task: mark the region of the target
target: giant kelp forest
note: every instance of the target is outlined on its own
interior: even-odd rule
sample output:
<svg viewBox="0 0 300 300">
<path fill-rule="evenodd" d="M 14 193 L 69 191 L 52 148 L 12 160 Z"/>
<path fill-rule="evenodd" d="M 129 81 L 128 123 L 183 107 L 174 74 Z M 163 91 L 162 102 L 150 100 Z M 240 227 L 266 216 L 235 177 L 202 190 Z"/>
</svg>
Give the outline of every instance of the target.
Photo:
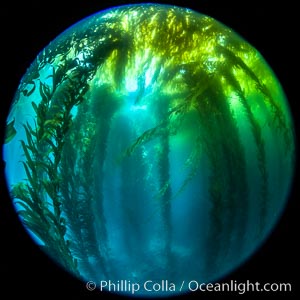
<svg viewBox="0 0 300 300">
<path fill-rule="evenodd" d="M 7 177 L 16 208 L 24 224 L 37 242 L 52 258 L 72 273 L 88 280 L 115 279 L 167 279 L 175 281 L 184 278 L 207 280 L 215 279 L 232 269 L 248 256 L 263 240 L 280 214 L 288 191 L 292 172 L 294 144 L 292 126 L 286 100 L 277 79 L 258 52 L 232 31 L 212 19 L 181 8 L 153 5 L 143 5 L 116 8 L 86 19 L 67 30 L 40 53 L 21 81 L 9 117 L 4 151 L 7 165 Z"/>
</svg>

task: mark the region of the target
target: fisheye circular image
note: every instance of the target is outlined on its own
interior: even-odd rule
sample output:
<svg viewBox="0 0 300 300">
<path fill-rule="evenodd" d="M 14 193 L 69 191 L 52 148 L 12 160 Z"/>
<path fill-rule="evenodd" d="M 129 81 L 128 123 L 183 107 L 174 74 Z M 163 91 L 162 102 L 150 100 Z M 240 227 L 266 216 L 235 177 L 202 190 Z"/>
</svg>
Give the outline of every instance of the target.
<svg viewBox="0 0 300 300">
<path fill-rule="evenodd" d="M 66 30 L 39 53 L 21 80 L 7 118 L 6 134 L 3 155 L 7 185 L 20 220 L 32 238 L 52 260 L 75 277 L 86 283 L 88 289 L 100 288 L 106 291 L 126 296 L 149 297 L 167 297 L 191 292 L 197 282 L 214 282 L 236 269 L 254 253 L 271 232 L 285 207 L 293 175 L 295 152 L 294 128 L 287 99 L 275 74 L 260 53 L 239 35 L 215 19 L 186 8 L 157 4 L 138 4 L 114 7 L 89 16 Z"/>
</svg>

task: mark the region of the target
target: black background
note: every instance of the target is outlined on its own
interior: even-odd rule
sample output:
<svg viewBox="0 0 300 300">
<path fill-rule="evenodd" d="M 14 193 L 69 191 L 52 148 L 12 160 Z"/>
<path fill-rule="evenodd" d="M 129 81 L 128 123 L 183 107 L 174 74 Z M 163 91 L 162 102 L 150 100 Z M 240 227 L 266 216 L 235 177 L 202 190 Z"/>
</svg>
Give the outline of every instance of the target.
<svg viewBox="0 0 300 300">
<path fill-rule="evenodd" d="M 54 38 L 74 23 L 104 8 L 131 3 L 141 3 L 147 1 L 98 1 L 86 0 L 80 2 L 56 1 L 44 1 L 0 2 L 0 26 L 0 91 L 1 143 L 3 139 L 3 128 L 10 104 L 21 78 L 37 55 Z M 295 123 L 296 135 L 299 136 L 299 110 L 297 105 L 299 86 L 299 49 L 297 45 L 299 37 L 299 25 L 295 1 L 270 2 L 261 0 L 245 1 L 215 1 L 211 0 L 189 1 L 177 1 L 150 1 L 161 3 L 178 5 L 191 8 L 215 18 L 233 29 L 260 51 L 275 72 L 284 89 L 290 104 Z M 83 299 L 89 297 L 111 299 L 115 296 L 97 292 L 86 291 L 85 284 L 75 279 L 61 269 L 41 252 L 26 233 L 18 219 L 8 195 L 3 174 L 3 163 L 1 160 L 0 205 L 0 252 L 0 292 L 9 295 L 1 299 L 8 299 L 19 296 L 35 298 L 47 295 L 55 297 L 62 294 L 68 299 Z M 298 288 L 298 259 L 299 248 L 296 244 L 299 239 L 299 234 L 296 223 L 299 212 L 299 187 L 299 169 L 297 165 L 290 197 L 285 210 L 274 231 L 256 253 L 242 266 L 223 280 L 225 282 L 230 280 L 260 282 L 291 282 L 293 289 L 291 293 L 261 293 L 257 294 L 247 293 L 251 297 L 288 297 L 296 295 Z M 228 293 L 206 293 L 200 295 L 204 299 L 212 299 L 229 296 Z M 198 298 L 200 294 L 192 293 L 185 298 Z M 238 296 L 236 292 L 230 296 Z"/>
</svg>

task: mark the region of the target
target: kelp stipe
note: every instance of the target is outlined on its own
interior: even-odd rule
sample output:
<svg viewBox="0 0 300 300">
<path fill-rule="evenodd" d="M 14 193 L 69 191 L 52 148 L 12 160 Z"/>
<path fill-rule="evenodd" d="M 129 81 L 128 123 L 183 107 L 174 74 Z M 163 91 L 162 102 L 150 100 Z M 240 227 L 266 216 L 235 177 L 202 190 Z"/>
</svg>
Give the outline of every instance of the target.
<svg viewBox="0 0 300 300">
<path fill-rule="evenodd" d="M 47 119 L 50 109 L 50 92 L 48 87 L 40 82 L 40 91 L 42 99 L 38 106 L 32 101 L 32 105 L 37 117 L 37 124 L 34 130 L 29 123 L 24 124 L 24 129 L 26 136 L 26 141 L 22 140 L 20 142 L 26 158 L 22 162 L 27 178 L 26 182 L 17 183 L 12 186 L 12 197 L 16 199 L 15 203 L 21 207 L 19 213 L 24 223 L 27 227 L 42 243 L 43 249 L 54 259 L 67 269 L 72 271 L 74 274 L 78 274 L 77 265 L 77 261 L 72 255 L 69 248 L 70 240 L 66 239 L 66 220 L 62 215 L 62 199 L 60 193 L 60 180 L 58 167 L 63 143 L 63 136 L 64 132 L 59 131 L 67 129 L 70 120 L 67 115 L 57 115 L 55 119 Z"/>
<path fill-rule="evenodd" d="M 293 171 L 294 155 L 293 126 L 286 99 L 278 81 L 265 61 L 257 51 L 228 28 L 208 17 L 183 8 L 159 5 L 143 4 L 115 8 L 92 16 L 66 31 L 40 53 L 21 81 L 7 123 L 5 154 L 7 179 L 16 208 L 24 225 L 46 252 L 64 268 L 84 281 L 117 280 L 125 279 L 141 284 L 147 280 L 168 280 L 178 286 L 183 280 L 214 281 L 227 274 L 248 258 L 269 234 L 285 204 Z M 141 289 L 137 296 L 154 296 Z M 165 291 L 158 296 L 170 296 L 173 291 Z"/>
</svg>

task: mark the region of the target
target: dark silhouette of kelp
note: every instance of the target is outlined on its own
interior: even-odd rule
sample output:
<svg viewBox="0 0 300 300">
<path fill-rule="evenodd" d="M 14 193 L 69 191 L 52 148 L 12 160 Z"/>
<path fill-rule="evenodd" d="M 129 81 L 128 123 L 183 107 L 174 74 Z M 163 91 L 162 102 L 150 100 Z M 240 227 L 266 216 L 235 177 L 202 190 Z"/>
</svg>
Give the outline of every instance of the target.
<svg viewBox="0 0 300 300">
<path fill-rule="evenodd" d="M 12 120 L 12 121 L 7 124 L 6 132 L 5 137 L 5 143 L 9 143 L 15 136 L 17 132 L 14 126 L 15 119 Z"/>
</svg>

